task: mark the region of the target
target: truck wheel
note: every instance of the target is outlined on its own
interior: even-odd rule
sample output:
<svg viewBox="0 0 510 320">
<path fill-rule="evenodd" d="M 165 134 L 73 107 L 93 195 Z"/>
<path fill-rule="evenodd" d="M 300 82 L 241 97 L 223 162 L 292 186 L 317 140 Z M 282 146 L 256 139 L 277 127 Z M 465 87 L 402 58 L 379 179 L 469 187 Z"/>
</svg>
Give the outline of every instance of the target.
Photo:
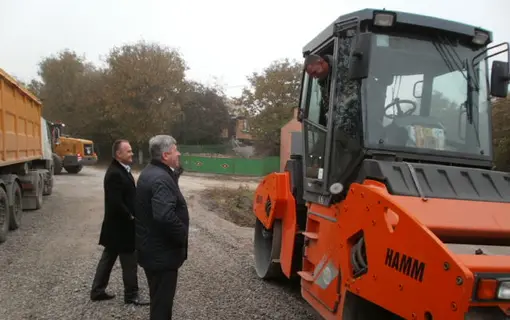
<svg viewBox="0 0 510 320">
<path fill-rule="evenodd" d="M 57 175 L 61 173 L 63 168 L 62 160 L 57 154 L 53 154 L 52 156 L 54 164 L 53 171 L 54 175 Z"/>
<path fill-rule="evenodd" d="M 2 243 L 6 241 L 8 230 L 9 232 L 9 216 L 10 218 L 9 209 L 7 195 L 5 191 L 1 186 L 0 188 L 0 243 Z"/>
<path fill-rule="evenodd" d="M 43 194 L 44 196 L 51 195 L 54 183 L 54 178 L 50 171 L 48 174 L 47 172 L 47 177 L 44 182 L 44 189 Z"/>
<path fill-rule="evenodd" d="M 254 247 L 255 269 L 258 276 L 263 279 L 273 279 L 282 277 L 283 275 L 279 261 L 280 257 L 282 231 L 281 220 L 275 220 L 271 230 L 267 230 L 257 218 L 254 230 Z"/>
<path fill-rule="evenodd" d="M 14 202 L 12 207 L 10 209 L 9 229 L 11 230 L 15 230 L 19 228 L 21 224 L 22 212 L 22 194 L 21 189 L 18 183 L 14 181 L 13 188 L 13 198 Z"/>
<path fill-rule="evenodd" d="M 77 165 L 79 166 L 72 166 L 64 167 L 67 172 L 71 174 L 75 174 L 79 173 L 82 170 L 83 166 L 81 165 Z"/>
<path fill-rule="evenodd" d="M 40 176 L 37 183 L 36 198 L 36 205 L 35 209 L 37 210 L 41 208 L 42 208 L 43 200 L 44 182 L 42 178 Z"/>
</svg>

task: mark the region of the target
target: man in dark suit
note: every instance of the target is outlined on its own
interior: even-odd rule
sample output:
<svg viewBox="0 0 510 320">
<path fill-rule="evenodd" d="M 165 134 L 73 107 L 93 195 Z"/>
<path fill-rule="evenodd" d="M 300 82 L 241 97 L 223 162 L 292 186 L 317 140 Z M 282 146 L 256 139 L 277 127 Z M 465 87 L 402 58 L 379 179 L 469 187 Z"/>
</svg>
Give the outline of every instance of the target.
<svg viewBox="0 0 510 320">
<path fill-rule="evenodd" d="M 99 242 L 104 248 L 103 252 L 97 267 L 90 295 L 92 301 L 109 300 L 116 297 L 112 294 L 108 294 L 105 290 L 108 284 L 112 269 L 118 256 L 121 264 L 124 287 L 124 300 L 126 304 L 145 305 L 149 303 L 141 300 L 138 293 L 137 264 L 135 252 L 135 230 L 134 213 L 136 189 L 136 185 L 129 166 L 132 162 L 133 153 L 129 142 L 125 140 L 118 140 L 113 144 L 112 151 L 113 159 L 104 177 L 104 204 L 105 210 Z"/>
<path fill-rule="evenodd" d="M 150 139 L 149 145 L 151 161 L 141 173 L 137 182 L 135 215 L 136 223 L 136 246 L 138 254 L 138 262 L 145 272 L 147 277 L 150 291 L 150 320 L 167 320 L 172 318 L 173 301 L 176 289 L 178 270 L 187 258 L 188 242 L 189 220 L 187 205 L 178 185 L 178 176 L 180 171 L 179 158 L 180 154 L 177 148 L 175 139 L 167 135 L 159 135 Z"/>
</svg>

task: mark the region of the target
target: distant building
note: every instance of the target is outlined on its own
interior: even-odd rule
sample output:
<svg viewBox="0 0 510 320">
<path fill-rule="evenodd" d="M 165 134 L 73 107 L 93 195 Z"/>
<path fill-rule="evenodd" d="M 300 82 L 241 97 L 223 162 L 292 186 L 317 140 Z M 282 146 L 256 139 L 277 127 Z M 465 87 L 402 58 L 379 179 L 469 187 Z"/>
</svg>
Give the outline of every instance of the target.
<svg viewBox="0 0 510 320">
<path fill-rule="evenodd" d="M 284 170 L 286 162 L 290 159 L 291 149 L 291 138 L 294 132 L 301 132 L 301 123 L 297 119 L 299 107 L 295 107 L 293 110 L 293 115 L 292 119 L 288 122 L 281 128 L 280 145 L 280 171 Z"/>
<path fill-rule="evenodd" d="M 249 122 L 246 116 L 239 116 L 235 118 L 236 123 L 235 130 L 235 138 L 240 141 L 245 142 L 252 141 L 253 139 L 252 135 L 250 133 Z"/>
<path fill-rule="evenodd" d="M 231 116 L 230 121 L 228 128 L 223 128 L 221 137 L 229 140 L 233 138 L 241 142 L 249 142 L 253 140 L 253 139 L 250 133 L 249 125 L 249 121 L 246 115 L 246 109 L 244 106 L 236 104 L 230 99 L 227 103 L 227 107 Z"/>
</svg>

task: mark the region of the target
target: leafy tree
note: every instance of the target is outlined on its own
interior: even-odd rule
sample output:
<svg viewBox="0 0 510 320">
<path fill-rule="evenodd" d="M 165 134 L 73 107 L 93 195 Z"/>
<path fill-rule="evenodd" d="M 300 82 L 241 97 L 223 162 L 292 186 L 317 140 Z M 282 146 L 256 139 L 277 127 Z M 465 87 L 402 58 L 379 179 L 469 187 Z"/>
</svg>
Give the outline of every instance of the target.
<svg viewBox="0 0 510 320">
<path fill-rule="evenodd" d="M 196 82 L 189 82 L 183 96 L 181 120 L 176 127 L 175 134 L 181 144 L 214 144 L 219 143 L 222 130 L 228 126 L 229 122 L 229 114 L 225 97 L 218 87 L 208 87 Z"/>
<path fill-rule="evenodd" d="M 67 50 L 63 50 L 56 55 L 45 58 L 39 64 L 39 75 L 42 79 L 42 83 L 32 79 L 30 86 L 32 90 L 43 101 L 44 106 L 43 111 L 43 115 L 50 120 L 61 120 L 66 123 L 69 127 L 79 131 L 83 127 L 87 125 L 86 120 L 89 118 L 80 118 L 79 116 L 82 112 L 78 105 L 80 100 L 83 96 L 83 90 L 84 76 L 88 73 L 96 71 L 94 66 L 86 62 L 84 57 L 80 57 L 73 51 Z"/>
<path fill-rule="evenodd" d="M 42 88 L 43 88 L 43 83 L 35 79 L 32 79 L 30 82 L 25 84 L 25 87 L 35 95 L 38 97 L 40 97 Z"/>
<path fill-rule="evenodd" d="M 187 68 L 186 63 L 178 52 L 174 50 L 155 43 L 147 43 L 142 40 L 136 43 L 113 48 L 106 59 L 107 67 L 104 74 L 105 88 L 104 95 L 105 111 L 106 117 L 117 125 L 120 133 L 126 138 L 140 145 L 144 144 L 153 135 L 167 132 L 180 117 L 180 95 L 185 87 L 184 75 Z"/>
<path fill-rule="evenodd" d="M 280 129 L 292 116 L 292 108 L 298 106 L 299 99 L 300 83 L 302 71 L 302 64 L 286 59 L 274 61 L 260 73 L 255 73 L 247 77 L 250 84 L 249 88 L 245 88 L 238 102 L 246 107 L 249 113 L 250 117 L 249 121 L 250 133 L 258 142 L 256 146 L 259 152 L 270 154 L 278 154 L 280 141 Z"/>
</svg>

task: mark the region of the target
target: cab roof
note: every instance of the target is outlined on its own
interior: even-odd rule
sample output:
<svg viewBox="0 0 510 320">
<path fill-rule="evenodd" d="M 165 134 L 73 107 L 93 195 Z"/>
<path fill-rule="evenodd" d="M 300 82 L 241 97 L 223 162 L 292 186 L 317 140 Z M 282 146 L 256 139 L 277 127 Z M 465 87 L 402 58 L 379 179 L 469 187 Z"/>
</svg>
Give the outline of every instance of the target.
<svg viewBox="0 0 510 320">
<path fill-rule="evenodd" d="M 489 34 L 489 43 L 492 42 L 492 32 L 473 26 L 449 20 L 428 16 L 396 11 L 387 10 L 371 9 L 368 8 L 346 14 L 341 16 L 334 21 L 312 40 L 303 48 L 303 55 L 314 50 L 333 36 L 335 24 L 351 19 L 358 18 L 360 22 L 372 20 L 374 15 L 374 12 L 383 11 L 391 12 L 396 14 L 396 23 L 401 24 L 405 24 L 419 26 L 432 29 L 447 31 L 471 37 L 475 35 L 475 30 L 482 30 Z"/>
</svg>

